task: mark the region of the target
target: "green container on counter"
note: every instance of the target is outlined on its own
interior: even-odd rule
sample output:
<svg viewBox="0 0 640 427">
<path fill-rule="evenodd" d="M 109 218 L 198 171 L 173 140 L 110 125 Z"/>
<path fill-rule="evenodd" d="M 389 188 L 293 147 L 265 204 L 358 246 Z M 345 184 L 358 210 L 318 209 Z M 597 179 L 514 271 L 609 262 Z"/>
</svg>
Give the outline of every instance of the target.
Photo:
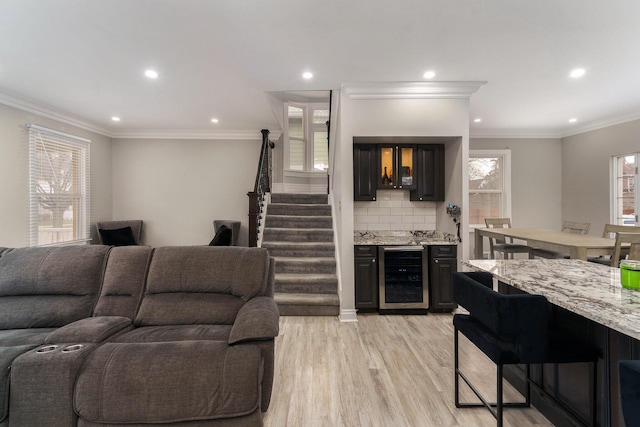
<svg viewBox="0 0 640 427">
<path fill-rule="evenodd" d="M 620 263 L 620 277 L 621 283 L 624 288 L 636 290 L 640 290 L 640 261 L 632 260 L 622 260 Z"/>
</svg>

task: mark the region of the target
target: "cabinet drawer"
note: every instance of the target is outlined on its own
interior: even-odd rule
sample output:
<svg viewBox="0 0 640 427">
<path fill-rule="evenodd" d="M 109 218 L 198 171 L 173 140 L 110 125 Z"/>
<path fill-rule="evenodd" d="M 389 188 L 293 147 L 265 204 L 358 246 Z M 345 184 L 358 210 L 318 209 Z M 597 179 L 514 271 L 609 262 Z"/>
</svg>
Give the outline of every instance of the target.
<svg viewBox="0 0 640 427">
<path fill-rule="evenodd" d="M 431 246 L 431 258 L 455 258 L 457 255 L 457 245 L 444 245 L 442 246 Z"/>
<path fill-rule="evenodd" d="M 355 245 L 354 249 L 354 253 L 355 257 L 377 257 L 377 246 L 375 245 Z"/>
</svg>

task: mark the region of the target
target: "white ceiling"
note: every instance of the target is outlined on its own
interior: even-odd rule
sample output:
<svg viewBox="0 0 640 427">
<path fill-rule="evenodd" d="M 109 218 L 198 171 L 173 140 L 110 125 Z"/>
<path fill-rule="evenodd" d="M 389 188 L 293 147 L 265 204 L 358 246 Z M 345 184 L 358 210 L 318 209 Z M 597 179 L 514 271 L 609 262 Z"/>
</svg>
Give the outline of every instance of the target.
<svg viewBox="0 0 640 427">
<path fill-rule="evenodd" d="M 591 126 L 640 117 L 640 0 L 529 0 L 328 0 L 324 2 L 301 0 L 0 0 L 0 100 L 21 100 L 79 118 L 116 136 L 138 131 L 255 132 L 262 128 L 279 129 L 267 92 L 339 89 L 343 82 L 396 82 L 421 81 L 425 70 L 435 70 L 439 81 L 488 81 L 471 99 L 471 118 L 482 117 L 482 123 L 470 123 L 471 135 L 495 134 L 568 135 Z M 586 76 L 575 81 L 567 76 L 576 67 L 586 68 Z M 147 67 L 156 69 L 161 77 L 153 81 L 142 76 Z M 310 69 L 315 77 L 309 82 L 300 75 Z M 110 121 L 114 114 L 122 118 L 118 124 Z M 579 120 L 574 125 L 567 122 L 573 116 Z M 219 124 L 211 124 L 211 117 L 218 117 Z"/>
</svg>

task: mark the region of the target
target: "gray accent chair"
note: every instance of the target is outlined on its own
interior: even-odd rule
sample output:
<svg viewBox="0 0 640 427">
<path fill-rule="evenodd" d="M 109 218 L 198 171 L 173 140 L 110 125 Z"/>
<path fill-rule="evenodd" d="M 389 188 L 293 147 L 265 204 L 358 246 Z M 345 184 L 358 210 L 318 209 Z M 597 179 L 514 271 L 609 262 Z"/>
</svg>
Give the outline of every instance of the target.
<svg viewBox="0 0 640 427">
<path fill-rule="evenodd" d="M 96 228 L 98 233 L 98 237 L 100 244 L 104 244 L 99 230 L 114 230 L 123 228 L 127 227 L 131 227 L 134 238 L 137 244 L 141 244 L 143 221 L 141 220 L 118 220 L 116 221 L 100 221 L 96 222 Z"/>
</svg>

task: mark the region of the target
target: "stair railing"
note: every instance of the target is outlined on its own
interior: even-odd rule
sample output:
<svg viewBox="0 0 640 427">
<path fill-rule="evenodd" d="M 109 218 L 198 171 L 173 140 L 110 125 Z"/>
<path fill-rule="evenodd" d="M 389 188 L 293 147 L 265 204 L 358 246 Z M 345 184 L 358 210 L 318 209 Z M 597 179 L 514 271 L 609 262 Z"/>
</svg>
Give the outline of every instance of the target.
<svg viewBox="0 0 640 427">
<path fill-rule="evenodd" d="M 262 136 L 262 145 L 254 187 L 253 191 L 247 193 L 249 200 L 249 247 L 256 247 L 258 242 L 260 222 L 262 219 L 262 210 L 265 194 L 271 192 L 272 166 L 272 158 L 271 151 L 276 144 L 268 139 L 269 131 L 268 129 L 261 130 Z"/>
</svg>

